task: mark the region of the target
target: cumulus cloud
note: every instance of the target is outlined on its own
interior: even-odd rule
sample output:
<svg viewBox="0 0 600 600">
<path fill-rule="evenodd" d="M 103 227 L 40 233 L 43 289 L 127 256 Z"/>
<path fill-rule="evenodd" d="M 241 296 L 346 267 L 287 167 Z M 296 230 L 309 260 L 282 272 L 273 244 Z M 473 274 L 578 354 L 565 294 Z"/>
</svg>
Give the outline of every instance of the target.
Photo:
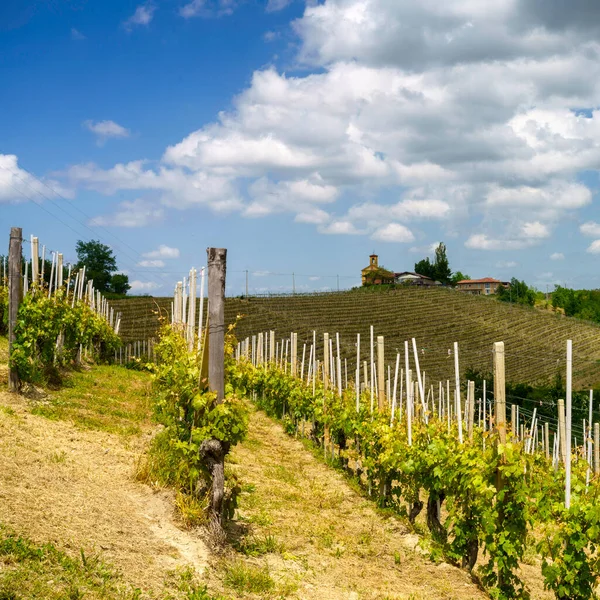
<svg viewBox="0 0 600 600">
<path fill-rule="evenodd" d="M 560 261 L 565 259 L 563 258 L 565 258 L 563 253 L 555 252 L 550 255 L 550 259 L 554 261 Z"/>
<path fill-rule="evenodd" d="M 129 281 L 129 283 L 132 292 L 144 292 L 148 293 L 156 290 L 161 288 L 162 286 L 161 284 L 154 282 L 146 282 L 139 280 Z"/>
<path fill-rule="evenodd" d="M 137 6 L 135 12 L 127 20 L 123 22 L 123 26 L 127 31 L 131 31 L 135 26 L 147 26 L 152 21 L 156 7 L 153 3 L 148 3 Z"/>
<path fill-rule="evenodd" d="M 91 120 L 88 120 L 83 123 L 84 127 L 93 133 L 96 137 L 98 145 L 103 145 L 109 138 L 126 138 L 130 136 L 130 131 L 124 127 L 111 120 L 107 120 L 95 122 Z"/>
<path fill-rule="evenodd" d="M 580 232 L 584 235 L 592 237 L 600 237 L 600 224 L 590 221 L 585 223 L 580 226 Z"/>
<path fill-rule="evenodd" d="M 166 245 L 161 244 L 157 249 L 149 252 L 143 253 L 144 257 L 152 259 L 160 258 L 171 259 L 177 258 L 180 256 L 180 252 L 178 248 L 170 247 Z"/>
<path fill-rule="evenodd" d="M 119 204 L 118 208 L 114 214 L 97 216 L 90 220 L 90 225 L 95 226 L 110 226 L 131 228 L 136 227 L 145 227 L 162 221 L 164 217 L 164 209 L 155 205 L 148 201 L 140 198 L 132 201 L 125 201 Z"/>
<path fill-rule="evenodd" d="M 17 155 L 0 154 L 0 203 L 6 202 L 15 203 L 25 202 L 32 198 L 34 202 L 42 202 L 46 199 L 52 199 L 60 196 L 73 197 L 73 192 L 68 188 L 63 187 L 60 183 L 51 179 L 40 178 L 21 168 L 18 163 Z"/>
<path fill-rule="evenodd" d="M 592 242 L 587 249 L 587 252 L 593 254 L 600 254 L 600 239 Z"/>
<path fill-rule="evenodd" d="M 348 233 L 372 236 L 393 224 L 408 227 L 415 236 L 423 235 L 411 223 L 428 220 L 444 231 L 432 235 L 478 231 L 467 239 L 467 247 L 499 250 L 524 248 L 549 237 L 558 221 L 592 203 L 591 190 L 577 177 L 582 170 L 596 170 L 600 164 L 600 112 L 594 108 L 600 95 L 600 54 L 598 9 L 587 0 L 574 0 L 587 17 L 554 7 L 545 10 L 543 0 L 415 2 L 411 0 L 326 0 L 307 3 L 303 15 L 292 24 L 299 44 L 298 61 L 315 69 L 290 76 L 271 67 L 255 71 L 249 85 L 234 99 L 230 109 L 165 149 L 161 159 L 152 163 L 141 160 L 102 169 L 94 165 L 76 165 L 66 172 L 71 183 L 110 195 L 123 190 L 156 190 L 165 209 L 201 207 L 255 218 L 287 213 L 295 222 L 311 224 L 323 233 Z M 182 6 L 180 14 L 188 19 L 233 9 L 234 0 L 193 0 Z M 269 0 L 272 7 L 284 5 L 284 0 Z"/>
<path fill-rule="evenodd" d="M 379 241 L 390 242 L 396 242 L 405 243 L 414 241 L 414 235 L 408 228 L 403 225 L 396 223 L 390 223 L 378 229 L 373 233 L 372 238 Z"/>
<path fill-rule="evenodd" d="M 164 261 L 159 259 L 154 259 L 156 260 L 143 260 L 137 263 L 138 265 L 139 266 L 149 268 L 157 268 L 166 266 Z"/>
</svg>

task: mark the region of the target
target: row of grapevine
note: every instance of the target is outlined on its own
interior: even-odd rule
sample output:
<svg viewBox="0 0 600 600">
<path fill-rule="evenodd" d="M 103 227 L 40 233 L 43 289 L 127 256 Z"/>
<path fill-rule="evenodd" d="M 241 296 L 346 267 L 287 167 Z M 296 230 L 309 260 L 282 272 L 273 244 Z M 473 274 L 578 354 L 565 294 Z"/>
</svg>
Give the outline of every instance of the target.
<svg viewBox="0 0 600 600">
<path fill-rule="evenodd" d="M 328 330 L 339 331 L 342 351 L 350 356 L 354 349 L 356 332 L 368 338 L 370 322 L 385 336 L 385 351 L 390 354 L 401 348 L 404 340 L 415 336 L 420 342 L 422 367 L 437 381 L 453 378 L 453 365 L 444 340 L 457 340 L 462 348 L 461 367 L 490 372 L 492 357 L 490 349 L 494 339 L 504 339 L 508 348 L 506 356 L 507 377 L 510 382 L 550 383 L 559 371 L 564 371 L 564 341 L 572 338 L 575 346 L 574 384 L 581 388 L 595 387 L 600 381 L 600 330 L 598 326 L 525 307 L 507 305 L 490 298 L 472 296 L 451 290 L 407 288 L 381 293 L 343 292 L 324 295 L 263 298 L 227 298 L 225 306 L 226 323 L 234 323 L 238 315 L 243 315 L 235 330 L 242 339 L 257 331 L 275 329 L 280 337 L 290 331 L 297 331 L 300 345 L 311 341 L 313 329 L 318 333 L 317 344 L 321 346 L 322 334 Z M 126 341 L 153 337 L 159 325 L 154 310 L 159 306 L 162 313 L 169 314 L 172 298 L 133 298 L 116 302 L 115 306 L 123 312 L 122 333 Z M 360 359 L 369 359 L 364 346 Z"/>
<path fill-rule="evenodd" d="M 21 265 L 21 232 L 17 228 L 15 236 L 11 236 L 11 244 L 15 244 L 11 255 L 14 265 L 3 265 L 5 276 L 2 281 L 1 310 L 8 324 L 9 290 L 13 290 L 12 299 L 18 306 L 15 320 L 11 323 L 9 342 L 11 372 L 17 376 L 17 380 L 35 382 L 53 378 L 61 367 L 80 362 L 84 355 L 109 360 L 113 357 L 120 346 L 119 330 L 121 317 L 101 294 L 94 288 L 93 280 L 86 280 L 85 267 L 75 271 L 71 266 L 65 267 L 62 253 L 52 252 L 50 279 L 45 279 L 45 246 L 40 257 L 38 237 L 31 236 L 31 258 Z"/>
<path fill-rule="evenodd" d="M 460 381 L 458 346 L 453 347 L 454 379 L 434 383 L 421 371 L 417 342 L 405 343 L 402 370 L 399 352 L 391 365 L 385 365 L 382 339 L 366 344 L 372 358 L 365 364 L 355 359 L 350 378 L 336 337 L 323 336 L 321 351 L 315 339 L 300 352 L 295 334 L 277 341 L 273 332 L 260 332 L 241 341 L 237 347 L 233 384 L 269 413 L 282 419 L 290 434 L 307 435 L 322 446 L 325 458 L 339 461 L 380 504 L 397 510 L 413 521 L 426 504 L 428 527 L 448 559 L 473 570 L 481 548 L 484 554 L 477 571 L 493 598 L 526 598 L 528 593 L 520 578 L 519 563 L 532 545 L 540 556 L 545 584 L 559 598 L 593 598 L 600 571 L 600 563 L 596 552 L 600 539 L 600 511 L 595 498 L 600 488 L 597 423 L 592 440 L 590 423 L 584 424 L 585 437 L 579 451 L 571 443 L 571 394 L 572 356 L 569 343 L 566 362 L 567 395 L 564 415 L 559 413 L 560 426 L 554 430 L 548 422 L 539 428 L 535 412 L 521 428 L 516 406 L 510 408 L 511 421 L 506 420 L 506 400 L 504 394 L 504 344 L 494 346 L 494 390 L 480 390 L 478 419 L 475 384 Z M 487 394 L 493 397 L 493 410 L 487 401 Z M 358 338 L 355 353 L 360 355 Z"/>
</svg>

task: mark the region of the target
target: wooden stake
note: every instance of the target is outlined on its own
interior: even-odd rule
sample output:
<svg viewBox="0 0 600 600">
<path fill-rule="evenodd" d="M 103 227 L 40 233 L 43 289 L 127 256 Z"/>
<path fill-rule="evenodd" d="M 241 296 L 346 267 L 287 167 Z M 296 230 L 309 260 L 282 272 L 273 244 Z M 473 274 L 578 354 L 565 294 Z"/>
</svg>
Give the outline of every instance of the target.
<svg viewBox="0 0 600 600">
<path fill-rule="evenodd" d="M 494 388 L 496 423 L 496 429 L 498 433 L 499 444 L 506 444 L 506 410 L 505 367 L 504 342 L 495 342 L 493 351 Z"/>
<path fill-rule="evenodd" d="M 469 395 L 469 402 L 468 425 L 468 435 L 470 440 L 474 439 L 473 438 L 474 419 L 475 399 L 475 382 L 470 380 L 468 385 Z"/>
<path fill-rule="evenodd" d="M 209 337 L 209 363 L 208 376 L 210 389 L 217 394 L 217 403 L 221 403 L 224 398 L 224 337 L 225 331 L 224 310 L 227 250 L 222 248 L 207 248 L 208 270 L 208 291 L 210 336 Z"/>
<path fill-rule="evenodd" d="M 8 280 L 9 308 L 8 306 L 9 318 L 8 328 L 9 340 L 9 357 L 11 356 L 14 344 L 16 340 L 14 329 L 16 325 L 18 309 L 22 299 L 23 290 L 22 273 L 22 228 L 13 227 L 10 232 L 9 247 Z M 9 391 L 14 392 L 18 392 L 20 388 L 20 382 L 16 367 L 9 367 Z"/>
<path fill-rule="evenodd" d="M 454 352 L 455 374 L 455 405 L 458 428 L 459 443 L 463 444 L 463 430 L 462 413 L 460 391 L 460 378 L 459 367 L 458 346 L 458 342 L 454 342 Z"/>
<path fill-rule="evenodd" d="M 560 454 L 563 464 L 566 464 L 566 433 L 565 412 L 564 399 L 558 399 L 558 410 L 559 432 L 559 448 Z"/>
<path fill-rule="evenodd" d="M 594 423 L 594 471 L 595 475 L 600 474 L 600 423 Z"/>
<path fill-rule="evenodd" d="M 377 336 L 377 366 L 378 388 L 378 409 L 380 412 L 384 410 L 386 402 L 385 397 L 385 375 L 384 352 L 384 336 Z"/>
</svg>

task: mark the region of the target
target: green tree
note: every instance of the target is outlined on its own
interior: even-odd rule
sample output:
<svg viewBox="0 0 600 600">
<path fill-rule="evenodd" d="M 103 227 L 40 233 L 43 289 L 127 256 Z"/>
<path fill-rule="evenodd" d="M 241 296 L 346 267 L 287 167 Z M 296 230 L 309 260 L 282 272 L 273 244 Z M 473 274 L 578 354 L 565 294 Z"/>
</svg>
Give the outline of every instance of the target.
<svg viewBox="0 0 600 600">
<path fill-rule="evenodd" d="M 456 285 L 459 281 L 468 280 L 472 278 L 468 275 L 464 274 L 460 271 L 458 271 L 452 276 L 451 281 L 452 285 Z"/>
<path fill-rule="evenodd" d="M 498 299 L 501 301 L 522 304 L 532 306 L 535 304 L 536 292 L 534 288 L 528 286 L 525 281 L 521 281 L 513 277 L 509 287 L 505 287 L 501 285 L 498 286 L 496 294 Z"/>
<path fill-rule="evenodd" d="M 452 280 L 452 272 L 450 268 L 445 244 L 442 241 L 435 250 L 435 261 L 431 262 L 428 256 L 415 264 L 415 272 L 425 276 L 429 277 L 446 285 L 450 284 Z"/>
<path fill-rule="evenodd" d="M 427 257 L 416 263 L 414 268 L 416 273 L 430 278 L 435 279 L 435 265 L 430 261 L 429 257 Z"/>
<path fill-rule="evenodd" d="M 434 265 L 435 273 L 435 279 L 446 285 L 451 284 L 452 272 L 449 265 L 445 243 L 440 242 L 435 251 L 435 261 Z"/>
<path fill-rule="evenodd" d="M 113 293 L 121 295 L 125 295 L 131 287 L 128 281 L 128 276 L 124 274 L 120 273 L 114 273 L 111 278 L 111 288 Z"/>
<path fill-rule="evenodd" d="M 86 279 L 93 279 L 94 287 L 102 293 L 117 291 L 113 288 L 113 281 L 116 283 L 119 290 L 125 289 L 125 291 L 116 293 L 125 293 L 129 289 L 128 278 L 125 274 L 113 275 L 118 269 L 115 257 L 111 248 L 97 240 L 93 240 L 86 242 L 79 240 L 76 245 L 76 249 L 78 261 L 76 267 L 79 269 L 86 267 Z"/>
</svg>

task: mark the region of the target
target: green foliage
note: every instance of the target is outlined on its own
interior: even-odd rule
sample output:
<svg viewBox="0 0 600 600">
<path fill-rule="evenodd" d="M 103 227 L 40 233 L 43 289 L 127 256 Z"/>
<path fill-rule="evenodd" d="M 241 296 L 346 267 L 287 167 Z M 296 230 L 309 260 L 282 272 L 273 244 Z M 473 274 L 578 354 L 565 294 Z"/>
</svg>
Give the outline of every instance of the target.
<svg viewBox="0 0 600 600">
<path fill-rule="evenodd" d="M 8 331 L 8 285 L 1 285 L 0 288 L 0 335 L 7 335 Z"/>
<path fill-rule="evenodd" d="M 459 281 L 468 280 L 472 278 L 468 275 L 464 274 L 460 271 L 456 271 L 458 272 L 454 273 L 451 279 L 451 283 L 454 287 Z"/>
<path fill-rule="evenodd" d="M 479 549 L 486 555 L 478 574 L 492 597 L 501 600 L 529 597 L 520 576 L 519 567 L 530 547 L 529 538 L 541 528 L 545 535 L 538 547 L 543 559 L 542 571 L 548 588 L 553 590 L 557 598 L 591 598 L 599 576 L 600 512 L 596 498 L 600 482 L 594 479 L 586 492 L 585 479 L 586 462 L 573 462 L 573 507 L 564 511 L 564 471 L 555 471 L 543 455 L 525 453 L 522 444 L 509 440 L 503 445 L 498 444 L 495 434 L 475 429 L 474 438 L 459 444 L 456 426 L 433 418 L 426 425 L 420 418 L 412 422 L 412 441 L 409 445 L 405 422 L 390 424 L 389 409 L 371 414 L 368 392 L 360 397 L 360 410 L 356 411 L 354 390 L 349 389 L 340 397 L 317 384 L 314 395 L 311 387 L 271 366 L 254 367 L 242 358 L 233 371 L 232 382 L 241 392 L 256 397 L 256 403 L 269 414 L 286 420 L 290 433 L 298 433 L 301 422 L 312 423 L 311 435 L 316 442 L 323 441 L 326 429 L 339 446 L 342 465 L 346 466 L 359 464 L 366 487 L 376 494 L 378 503 L 404 515 L 426 494 L 429 499 L 445 501 L 446 519 L 430 525 L 433 537 L 447 558 L 458 565 L 473 566 Z M 562 387 L 562 380 L 556 380 L 554 394 Z"/>
<path fill-rule="evenodd" d="M 572 316 L 594 322 L 600 323 L 600 290 L 574 290 L 560 286 L 556 286 L 552 294 L 552 304 L 554 308 L 562 308 L 566 316 Z"/>
<path fill-rule="evenodd" d="M 206 389 L 206 382 L 201 381 L 201 352 L 188 350 L 187 344 L 179 327 L 166 324 L 161 328 L 159 343 L 155 347 L 156 363 L 148 366 L 152 373 L 154 393 L 154 406 L 155 418 L 166 428 L 154 439 L 144 470 L 144 479 L 175 487 L 184 494 L 201 499 L 210 485 L 210 476 L 200 452 L 204 440 L 217 439 L 224 443 L 227 448 L 240 442 L 246 436 L 248 416 L 244 403 L 231 393 L 231 387 L 222 402 L 218 403 L 215 394 Z M 239 489 L 235 481 L 230 481 L 226 490 L 225 511 L 231 513 L 235 505 L 235 499 Z M 232 346 L 229 341 L 226 345 L 226 353 L 230 355 Z"/>
<path fill-rule="evenodd" d="M 236 562 L 227 567 L 224 578 L 224 583 L 239 593 L 247 593 L 264 594 L 270 591 L 275 587 L 275 583 L 270 575 L 267 567 L 257 567 L 240 562 Z"/>
<path fill-rule="evenodd" d="M 370 271 L 365 274 L 365 281 L 363 285 L 367 285 L 394 284 L 394 273 L 387 270 L 383 267 L 380 267 L 371 271 Z"/>
<path fill-rule="evenodd" d="M 72 306 L 63 290 L 49 298 L 43 289 L 34 290 L 23 299 L 19 307 L 15 329 L 16 338 L 10 358 L 10 362 L 17 370 L 22 381 L 37 382 L 44 381 L 56 367 L 70 365 L 76 359 L 80 346 L 92 349 L 95 358 L 109 361 L 120 344 L 120 340 L 108 323 L 84 303 L 80 302 Z M 59 335 L 62 343 L 57 345 Z"/>
<path fill-rule="evenodd" d="M 535 305 L 536 295 L 536 291 L 533 287 L 529 287 L 526 283 L 515 278 L 512 277 L 510 285 L 508 288 L 501 285 L 498 286 L 496 293 L 498 299 L 503 302 L 508 302 L 531 306 Z"/>
<path fill-rule="evenodd" d="M 127 275 L 115 273 L 118 269 L 115 257 L 111 248 L 107 245 L 103 244 L 98 240 L 93 240 L 86 242 L 79 240 L 76 245 L 76 249 L 78 261 L 76 265 L 76 269 L 82 269 L 84 265 L 86 268 L 86 276 L 88 280 L 93 280 L 95 289 L 101 292 L 113 292 L 119 294 L 124 294 L 130 288 Z"/>
<path fill-rule="evenodd" d="M 449 265 L 449 261 L 447 257 L 447 252 L 446 245 L 442 242 L 438 244 L 435 250 L 435 259 L 432 263 L 428 256 L 415 264 L 415 272 L 425 276 L 429 277 L 446 285 L 452 284 L 452 272 Z"/>
<path fill-rule="evenodd" d="M 49 543 L 38 545 L 0 525 L 0 563 L 4 566 L 0 571 L 0 597 L 4 600 L 24 600 L 32 598 L 42 598 L 50 600 L 58 600 L 82 598 L 113 598 L 117 600 L 134 600 L 140 597 L 140 590 L 131 588 L 123 584 L 121 576 L 113 569 L 105 564 L 97 555 L 87 553 L 82 550 L 75 556 L 69 556 L 54 545 Z"/>
</svg>

